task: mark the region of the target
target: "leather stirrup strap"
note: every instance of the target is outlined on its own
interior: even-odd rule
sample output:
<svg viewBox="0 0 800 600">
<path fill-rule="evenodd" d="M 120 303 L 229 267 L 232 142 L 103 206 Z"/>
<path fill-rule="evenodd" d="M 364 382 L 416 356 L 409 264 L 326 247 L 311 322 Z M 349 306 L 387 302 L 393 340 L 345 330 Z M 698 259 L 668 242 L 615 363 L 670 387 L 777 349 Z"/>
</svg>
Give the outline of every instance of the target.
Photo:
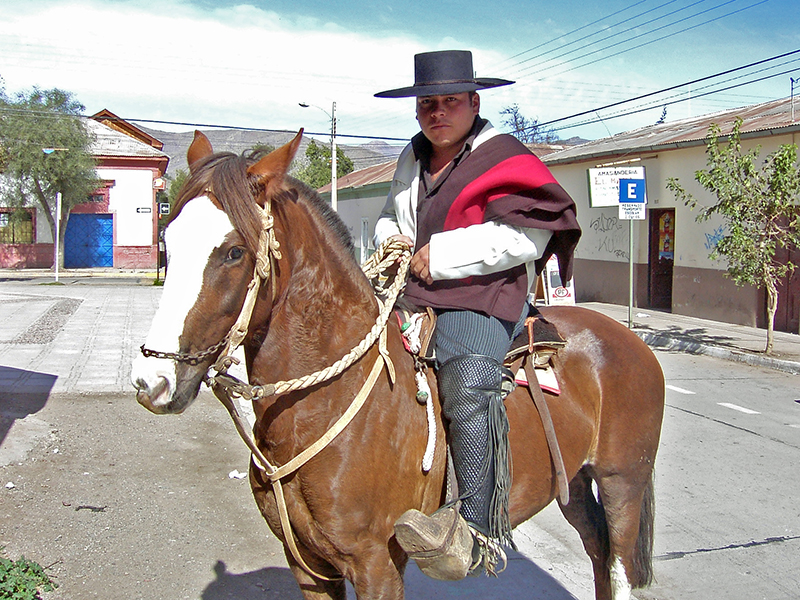
<svg viewBox="0 0 800 600">
<path fill-rule="evenodd" d="M 530 357 L 526 356 L 523 360 L 523 366 L 528 382 L 528 390 L 540 415 L 555 471 L 557 488 L 561 504 L 565 506 L 569 503 L 569 487 L 564 464 L 548 405 L 543 394 Z"/>
</svg>

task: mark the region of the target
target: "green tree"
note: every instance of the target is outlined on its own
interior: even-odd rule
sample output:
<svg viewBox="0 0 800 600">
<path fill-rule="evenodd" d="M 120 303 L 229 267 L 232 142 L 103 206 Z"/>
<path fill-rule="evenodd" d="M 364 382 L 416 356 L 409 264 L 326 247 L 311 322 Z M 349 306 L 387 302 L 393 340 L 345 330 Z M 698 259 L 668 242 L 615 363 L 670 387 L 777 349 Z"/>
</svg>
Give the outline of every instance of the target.
<svg viewBox="0 0 800 600">
<path fill-rule="evenodd" d="M 174 206 L 181 188 L 189 177 L 190 175 L 189 171 L 185 169 L 179 169 L 172 175 L 167 175 L 166 177 L 169 183 L 163 199 L 158 201 L 166 201 L 170 206 L 170 214 Z M 163 226 L 169 218 L 170 215 L 159 215 L 159 220 Z"/>
<path fill-rule="evenodd" d="M 519 106 L 515 103 L 502 109 L 499 114 L 505 117 L 502 122 L 507 129 L 509 133 L 524 143 L 553 143 L 559 140 L 558 136 L 554 130 L 544 128 L 538 124 L 538 119 L 531 119 L 526 117 L 522 114 Z"/>
<path fill-rule="evenodd" d="M 778 300 L 777 283 L 796 267 L 792 263 L 781 264 L 775 260 L 777 249 L 800 245 L 800 170 L 797 164 L 797 146 L 793 144 L 782 145 L 759 166 L 760 145 L 746 152 L 742 150 L 740 130 L 743 121 L 737 118 L 725 147 L 720 141 L 721 132 L 718 124 L 711 125 L 707 142 L 707 170 L 697 170 L 694 177 L 702 187 L 716 196 L 717 203 L 701 208 L 696 220 L 702 223 L 717 213 L 724 219 L 728 232 L 718 243 L 709 256 L 713 259 L 724 257 L 728 260 L 727 274 L 738 286 L 749 284 L 766 289 L 768 330 L 765 354 L 771 354 L 773 346 L 774 319 Z M 694 209 L 699 203 L 694 196 L 683 189 L 677 179 L 671 177 L 666 186 L 681 201 Z"/>
<path fill-rule="evenodd" d="M 58 251 L 60 264 L 63 264 L 63 239 L 71 208 L 77 204 L 85 202 L 99 184 L 95 170 L 96 163 L 90 152 L 92 139 L 80 114 L 86 109 L 68 92 L 57 89 L 43 90 L 37 88 L 8 97 L 0 85 L 0 169 L 6 181 L 0 192 L 8 206 L 27 206 L 38 205 L 42 209 L 54 238 L 56 219 L 59 218 L 60 242 Z M 56 215 L 56 198 L 60 192 L 62 200 L 61 215 Z"/>
<path fill-rule="evenodd" d="M 304 182 L 314 189 L 318 189 L 331 182 L 331 147 L 317 144 L 315 140 L 311 140 L 306 150 L 305 155 L 308 163 L 293 174 L 296 178 Z M 352 160 L 345 155 L 341 148 L 337 146 L 337 177 L 341 177 L 353 171 L 354 167 Z"/>
</svg>

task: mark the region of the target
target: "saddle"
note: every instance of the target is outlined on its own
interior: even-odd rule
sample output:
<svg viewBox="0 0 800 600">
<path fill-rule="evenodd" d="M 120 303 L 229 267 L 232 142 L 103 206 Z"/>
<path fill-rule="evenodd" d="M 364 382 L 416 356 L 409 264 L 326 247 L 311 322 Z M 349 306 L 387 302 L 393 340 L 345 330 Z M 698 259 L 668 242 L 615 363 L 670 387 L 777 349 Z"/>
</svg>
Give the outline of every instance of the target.
<svg viewBox="0 0 800 600">
<path fill-rule="evenodd" d="M 511 368 L 523 358 L 529 355 L 535 368 L 542 371 L 552 371 L 552 360 L 560 348 L 564 347 L 566 343 L 555 326 L 544 318 L 535 306 L 531 305 L 525 323 L 525 328 L 512 342 L 511 346 L 503 362 L 504 366 Z M 406 350 L 419 360 L 430 366 L 435 363 L 435 347 L 436 313 L 429 307 L 421 311 L 398 302 L 395 310 Z M 523 372 L 512 369 L 517 374 L 517 385 L 529 385 Z M 558 385 L 555 381 L 555 385 L 543 388 L 558 395 Z"/>
<path fill-rule="evenodd" d="M 516 385 L 526 387 L 540 415 L 554 467 L 560 502 L 565 506 L 569 501 L 568 483 L 561 453 L 548 405 L 542 390 L 557 395 L 561 392 L 553 367 L 553 363 L 559 350 L 567 343 L 559 333 L 555 325 L 546 320 L 532 304 L 525 322 L 525 328 L 512 342 L 511 347 L 504 360 L 504 365 L 514 373 Z M 395 309 L 406 350 L 413 355 L 419 373 L 435 363 L 436 313 L 429 307 L 422 311 L 403 305 L 400 300 Z M 417 400 L 424 404 L 430 395 L 426 392 L 417 392 Z M 512 383 L 507 392 L 514 391 Z"/>
</svg>

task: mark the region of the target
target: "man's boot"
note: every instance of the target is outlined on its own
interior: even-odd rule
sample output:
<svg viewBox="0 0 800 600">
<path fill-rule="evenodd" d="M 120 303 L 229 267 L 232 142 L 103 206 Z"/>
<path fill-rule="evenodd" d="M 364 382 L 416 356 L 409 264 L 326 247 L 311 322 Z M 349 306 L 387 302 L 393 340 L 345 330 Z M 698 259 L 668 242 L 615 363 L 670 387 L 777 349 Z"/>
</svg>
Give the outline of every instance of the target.
<svg viewBox="0 0 800 600">
<path fill-rule="evenodd" d="M 495 358 L 478 355 L 465 355 L 448 360 L 438 370 L 438 380 L 444 415 L 449 421 L 450 445 L 461 501 L 460 516 L 452 506 L 441 509 L 429 517 L 416 510 L 407 511 L 395 524 L 395 532 L 398 542 L 425 574 L 438 579 L 459 579 L 482 564 L 490 575 L 494 573 L 498 560 L 506 560 L 501 543 L 513 545 L 508 509 L 510 485 L 508 442 L 508 422 L 504 405 L 503 376 L 509 372 Z M 465 531 L 471 533 L 468 540 Z"/>
</svg>

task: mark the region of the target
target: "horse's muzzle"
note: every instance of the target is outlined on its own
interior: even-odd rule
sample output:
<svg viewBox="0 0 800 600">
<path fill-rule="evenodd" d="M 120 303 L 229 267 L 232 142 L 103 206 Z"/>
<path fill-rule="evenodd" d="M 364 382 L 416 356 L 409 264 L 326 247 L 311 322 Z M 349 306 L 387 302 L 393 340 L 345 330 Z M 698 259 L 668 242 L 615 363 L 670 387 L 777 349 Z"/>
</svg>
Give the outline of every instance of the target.
<svg viewBox="0 0 800 600">
<path fill-rule="evenodd" d="M 163 377 L 159 377 L 156 384 L 151 388 L 146 382 L 141 379 L 137 380 L 135 384 L 137 391 L 136 397 L 138 402 L 147 409 L 156 414 L 166 414 L 182 412 L 182 410 L 175 410 L 175 404 L 171 401 L 170 394 L 170 387 L 167 379 Z"/>
</svg>

